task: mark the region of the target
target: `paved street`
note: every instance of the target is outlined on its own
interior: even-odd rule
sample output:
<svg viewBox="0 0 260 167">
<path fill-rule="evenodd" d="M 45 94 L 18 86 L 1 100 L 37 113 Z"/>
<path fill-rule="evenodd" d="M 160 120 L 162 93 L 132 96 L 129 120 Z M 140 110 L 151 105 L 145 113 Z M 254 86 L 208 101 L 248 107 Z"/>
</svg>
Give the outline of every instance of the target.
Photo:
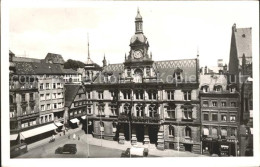
<svg viewBox="0 0 260 167">
<path fill-rule="evenodd" d="M 32 144 L 28 146 L 29 151 L 25 154 L 24 154 L 16 158 L 88 158 L 86 157 L 95 158 L 117 158 L 121 157 L 121 153 L 128 148 L 132 147 L 131 146 L 130 142 L 126 141 L 125 144 L 121 145 L 114 141 L 102 140 L 94 138 L 90 135 L 85 134 L 84 131 L 79 129 L 71 130 L 65 136 L 57 134 L 55 142 L 49 143 L 49 139 L 45 139 L 36 143 Z M 156 149 L 156 148 L 153 144 L 145 146 L 138 142 L 138 147 L 146 147 L 149 149 L 149 153 L 148 157 L 192 157 L 203 156 L 201 155 L 195 154 L 188 152 L 179 152 L 175 150 L 167 150 L 161 151 Z M 65 144 L 76 144 L 77 150 L 77 154 L 55 154 L 56 149 L 63 146 Z M 72 133 L 80 136 L 80 140 L 77 139 L 75 140 L 72 139 Z M 71 138 L 68 140 L 68 134 L 70 134 Z"/>
</svg>

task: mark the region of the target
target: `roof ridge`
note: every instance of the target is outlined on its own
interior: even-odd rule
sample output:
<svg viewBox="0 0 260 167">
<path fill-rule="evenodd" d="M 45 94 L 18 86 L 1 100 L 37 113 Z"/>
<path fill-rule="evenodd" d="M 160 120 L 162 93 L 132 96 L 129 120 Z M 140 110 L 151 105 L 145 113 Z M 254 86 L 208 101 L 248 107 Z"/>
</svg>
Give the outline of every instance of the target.
<svg viewBox="0 0 260 167">
<path fill-rule="evenodd" d="M 165 60 L 153 61 L 156 62 L 164 62 L 173 61 L 177 61 L 190 60 L 196 60 L 196 58 L 192 58 L 194 59 L 184 59 L 170 60 Z"/>
</svg>

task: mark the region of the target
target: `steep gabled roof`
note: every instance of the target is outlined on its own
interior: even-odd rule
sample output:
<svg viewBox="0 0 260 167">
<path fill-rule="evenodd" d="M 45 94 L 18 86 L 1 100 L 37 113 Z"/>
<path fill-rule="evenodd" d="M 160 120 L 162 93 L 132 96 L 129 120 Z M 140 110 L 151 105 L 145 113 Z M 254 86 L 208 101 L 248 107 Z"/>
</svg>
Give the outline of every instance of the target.
<svg viewBox="0 0 260 167">
<path fill-rule="evenodd" d="M 154 69 L 158 71 L 160 77 L 163 82 L 169 82 L 169 80 L 173 78 L 174 71 L 178 69 L 183 71 L 183 79 L 187 82 L 195 82 L 197 77 L 197 63 L 196 59 L 184 59 L 182 60 L 177 60 L 159 61 L 155 61 L 154 64 Z"/>
<path fill-rule="evenodd" d="M 54 64 L 64 64 L 65 62 L 63 58 L 60 54 L 48 53 L 45 58 L 45 61 L 46 63 L 51 62 Z"/>
<path fill-rule="evenodd" d="M 22 57 L 18 57 L 14 56 L 12 60 L 14 61 L 12 62 L 36 62 L 40 63 L 41 61 L 41 59 L 30 58 Z"/>
<path fill-rule="evenodd" d="M 116 82 L 117 82 L 120 76 L 119 74 L 124 72 L 124 64 L 109 64 L 109 65 L 104 67 L 103 71 L 99 73 L 99 77 L 98 75 L 94 81 L 94 83 L 104 83 L 104 75 L 110 74 L 114 75 L 113 76 L 112 80 Z"/>
<path fill-rule="evenodd" d="M 65 107 L 70 107 L 75 98 L 75 96 L 76 96 L 81 85 L 75 84 L 66 84 L 64 85 L 65 89 Z"/>
<path fill-rule="evenodd" d="M 237 28 L 235 32 L 235 38 L 237 50 L 238 57 L 241 58 L 242 58 L 244 54 L 246 58 L 248 57 L 252 57 L 252 39 L 251 28 Z"/>
<path fill-rule="evenodd" d="M 31 62 L 15 62 L 15 68 L 16 74 L 21 75 L 45 75 L 43 74 L 49 75 L 60 74 L 64 74 L 63 68 L 58 64 L 41 63 Z"/>
</svg>

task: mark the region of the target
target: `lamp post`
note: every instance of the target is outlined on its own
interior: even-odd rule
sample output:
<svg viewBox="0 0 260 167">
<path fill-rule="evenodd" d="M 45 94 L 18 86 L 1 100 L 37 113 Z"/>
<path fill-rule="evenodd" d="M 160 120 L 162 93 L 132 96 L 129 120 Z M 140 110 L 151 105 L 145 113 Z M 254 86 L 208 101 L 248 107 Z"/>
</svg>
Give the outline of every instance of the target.
<svg viewBox="0 0 260 167">
<path fill-rule="evenodd" d="M 98 107 L 100 119 L 100 128 L 101 142 L 101 148 L 102 146 L 102 135 L 101 126 L 102 122 L 101 115 L 101 106 L 99 105 Z"/>
<path fill-rule="evenodd" d="M 88 120 L 88 116 L 86 114 L 87 126 L 87 146 L 88 158 L 89 156 L 89 149 L 88 136 L 88 127 L 89 125 Z"/>
</svg>

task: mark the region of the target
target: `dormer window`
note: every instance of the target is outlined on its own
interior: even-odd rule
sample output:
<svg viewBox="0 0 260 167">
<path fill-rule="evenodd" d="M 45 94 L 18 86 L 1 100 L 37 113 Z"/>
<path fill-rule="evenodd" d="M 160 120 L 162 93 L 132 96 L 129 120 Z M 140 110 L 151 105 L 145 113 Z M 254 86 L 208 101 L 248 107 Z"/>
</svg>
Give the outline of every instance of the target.
<svg viewBox="0 0 260 167">
<path fill-rule="evenodd" d="M 235 87 L 231 87 L 230 90 L 231 93 L 233 93 L 237 90 L 236 89 Z"/>
<path fill-rule="evenodd" d="M 204 93 L 207 93 L 209 90 L 209 86 L 205 85 L 206 86 L 202 86 L 201 89 Z"/>
<path fill-rule="evenodd" d="M 221 92 L 222 90 L 222 86 L 221 85 L 218 85 L 214 86 L 214 91 L 217 92 Z"/>
<path fill-rule="evenodd" d="M 177 81 L 181 81 L 182 77 L 182 74 L 183 70 L 179 68 L 178 68 L 174 71 L 173 78 Z"/>
</svg>

